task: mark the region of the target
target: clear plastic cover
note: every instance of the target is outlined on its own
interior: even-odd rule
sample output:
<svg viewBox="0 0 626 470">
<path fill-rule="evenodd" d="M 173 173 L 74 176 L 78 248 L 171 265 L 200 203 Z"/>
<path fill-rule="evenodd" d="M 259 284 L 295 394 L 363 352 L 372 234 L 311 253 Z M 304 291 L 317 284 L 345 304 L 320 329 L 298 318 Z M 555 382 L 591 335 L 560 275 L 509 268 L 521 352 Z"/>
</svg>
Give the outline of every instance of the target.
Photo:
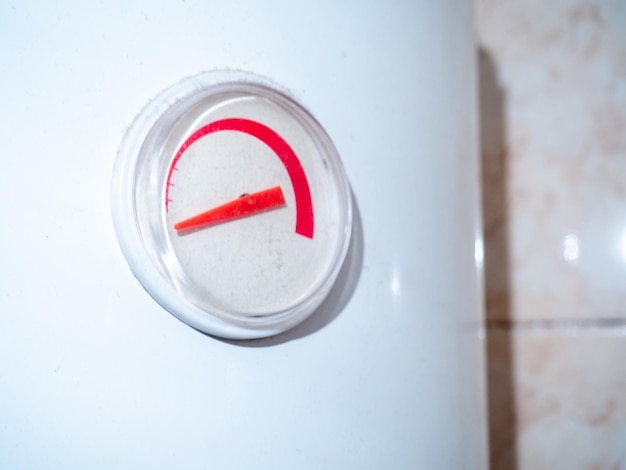
<svg viewBox="0 0 626 470">
<path fill-rule="evenodd" d="M 272 335 L 290 328 L 305 319 L 323 300 L 334 283 L 348 249 L 352 219 L 349 185 L 337 151 L 320 124 L 290 95 L 264 79 L 250 74 L 234 72 L 212 72 L 188 79 L 163 92 L 143 110 L 128 131 L 119 152 L 113 178 L 113 215 L 120 244 L 137 278 L 157 301 L 180 319 L 207 333 L 230 338 L 251 338 Z M 182 232 L 175 227 L 181 220 L 231 204 L 236 206 L 268 188 L 278 188 L 284 203 L 241 217 L 230 217 L 222 221 Z"/>
</svg>

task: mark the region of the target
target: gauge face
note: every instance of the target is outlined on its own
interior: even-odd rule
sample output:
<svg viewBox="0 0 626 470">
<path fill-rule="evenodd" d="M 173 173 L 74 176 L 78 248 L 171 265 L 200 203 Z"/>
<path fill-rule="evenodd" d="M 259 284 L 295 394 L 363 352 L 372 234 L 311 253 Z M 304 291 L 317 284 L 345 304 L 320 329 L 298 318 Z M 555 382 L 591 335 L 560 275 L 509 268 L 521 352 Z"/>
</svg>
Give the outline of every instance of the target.
<svg viewBox="0 0 626 470">
<path fill-rule="evenodd" d="M 159 303 L 185 322 L 212 335 L 234 338 L 253 338 L 276 334 L 301 322 L 319 306 L 334 283 L 346 253 L 351 231 L 351 204 L 349 188 L 343 167 L 332 142 L 316 120 L 297 102 L 262 79 L 248 75 L 215 73 L 198 76 L 172 87 L 150 103 L 130 128 L 119 151 L 113 182 L 113 213 L 118 239 L 136 277 Z"/>
</svg>

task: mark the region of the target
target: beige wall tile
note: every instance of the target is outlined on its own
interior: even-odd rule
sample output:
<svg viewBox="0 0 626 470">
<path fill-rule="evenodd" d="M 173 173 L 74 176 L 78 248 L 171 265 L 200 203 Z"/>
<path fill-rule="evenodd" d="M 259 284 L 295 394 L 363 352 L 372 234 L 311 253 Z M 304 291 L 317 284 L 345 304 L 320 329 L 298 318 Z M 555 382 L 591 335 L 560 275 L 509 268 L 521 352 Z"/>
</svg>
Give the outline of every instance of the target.
<svg viewBox="0 0 626 470">
<path fill-rule="evenodd" d="M 492 329 L 488 334 L 490 431 L 492 469 L 542 470 L 601 469 L 626 469 L 626 327 L 605 330 L 589 328 L 580 330 L 518 330 L 513 332 Z"/>
<path fill-rule="evenodd" d="M 618 0 L 476 0 L 476 11 L 480 53 L 485 231 L 485 256 L 488 314 L 489 319 L 605 318 L 626 317 L 626 137 L 626 2 Z"/>
</svg>

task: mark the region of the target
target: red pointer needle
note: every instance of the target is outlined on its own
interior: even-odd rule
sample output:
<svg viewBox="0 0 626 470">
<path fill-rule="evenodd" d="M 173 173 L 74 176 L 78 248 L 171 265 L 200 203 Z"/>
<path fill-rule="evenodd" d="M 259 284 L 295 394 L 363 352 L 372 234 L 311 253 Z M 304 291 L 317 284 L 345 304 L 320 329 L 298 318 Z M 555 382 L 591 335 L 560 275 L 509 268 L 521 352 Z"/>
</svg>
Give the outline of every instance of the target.
<svg viewBox="0 0 626 470">
<path fill-rule="evenodd" d="M 174 225 L 175 230 L 180 232 L 203 227 L 209 225 L 217 224 L 252 215 L 285 205 L 284 196 L 280 185 L 251 194 L 247 194 L 236 199 L 202 213 L 182 221 Z"/>
</svg>

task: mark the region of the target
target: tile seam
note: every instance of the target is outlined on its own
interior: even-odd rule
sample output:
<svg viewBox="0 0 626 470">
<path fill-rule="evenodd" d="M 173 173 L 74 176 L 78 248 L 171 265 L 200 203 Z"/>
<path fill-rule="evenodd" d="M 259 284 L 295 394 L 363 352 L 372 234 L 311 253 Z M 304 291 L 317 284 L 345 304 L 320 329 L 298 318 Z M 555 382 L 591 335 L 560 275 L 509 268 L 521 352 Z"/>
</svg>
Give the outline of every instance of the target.
<svg viewBox="0 0 626 470">
<path fill-rule="evenodd" d="M 608 331 L 613 331 L 617 333 L 626 333 L 626 318 L 605 318 L 603 319 L 561 319 L 539 320 L 487 320 L 485 326 L 487 330 L 498 331 L 537 331 L 580 332 L 597 330 Z"/>
</svg>

